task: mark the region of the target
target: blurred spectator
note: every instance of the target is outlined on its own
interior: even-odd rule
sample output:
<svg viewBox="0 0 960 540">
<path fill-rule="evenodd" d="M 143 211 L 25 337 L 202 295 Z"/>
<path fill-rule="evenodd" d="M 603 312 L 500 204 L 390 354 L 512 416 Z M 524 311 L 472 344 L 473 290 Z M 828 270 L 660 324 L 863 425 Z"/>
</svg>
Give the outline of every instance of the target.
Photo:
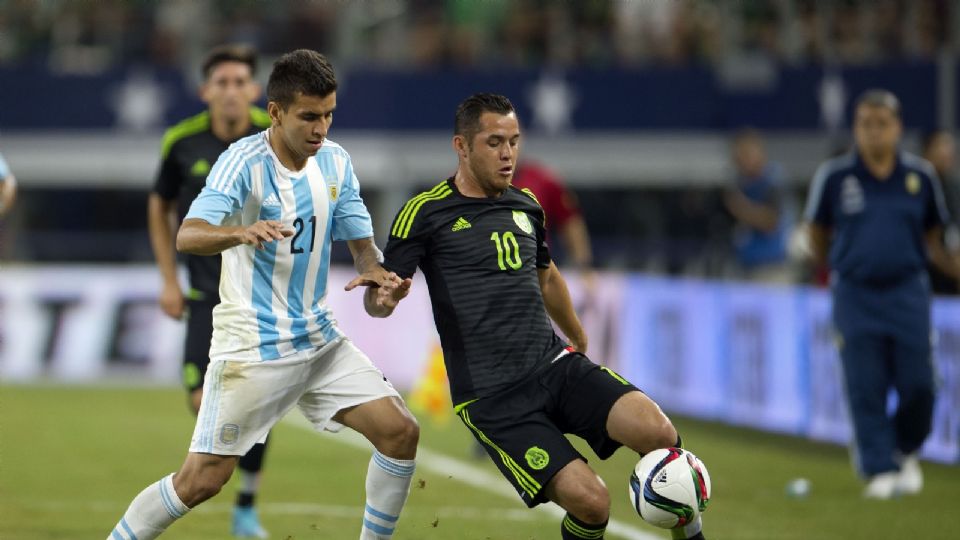
<svg viewBox="0 0 960 540">
<path fill-rule="evenodd" d="M 950 131 L 942 130 L 937 130 L 927 134 L 923 139 L 922 146 L 922 154 L 933 166 L 941 182 L 948 211 L 950 215 L 951 221 L 944 229 L 943 240 L 946 251 L 955 258 L 960 257 L 960 228 L 957 224 L 960 217 L 960 190 L 955 173 L 955 139 Z M 957 281 L 930 264 L 929 268 L 932 289 L 935 294 L 952 295 L 960 294 Z"/>
<path fill-rule="evenodd" d="M 730 187 L 724 196 L 724 204 L 736 221 L 733 243 L 739 268 L 747 278 L 783 282 L 790 279 L 789 268 L 786 263 L 786 242 L 789 220 L 787 214 L 782 170 L 779 164 L 768 162 L 760 133 L 752 130 L 743 130 L 735 136 L 732 148 L 733 160 L 736 171 L 735 185 Z"/>
<path fill-rule="evenodd" d="M 0 154 L 0 217 L 11 211 L 16 195 L 16 180 L 5 160 Z"/>
<path fill-rule="evenodd" d="M 591 272 L 593 260 L 589 234 L 578 205 L 575 195 L 565 187 L 555 173 L 544 166 L 530 161 L 520 163 L 512 181 L 513 185 L 521 189 L 528 189 L 533 193 L 544 210 L 549 243 L 555 245 L 556 236 L 561 237 L 564 259 L 582 272 Z"/>
<path fill-rule="evenodd" d="M 127 2 L 119 0 L 80 3 L 15 0 L 6 2 L 0 13 L 0 65 L 35 61 L 75 73 L 99 72 L 119 63 L 194 63 L 210 45 L 224 41 L 249 43 L 271 54 L 299 45 L 322 49 L 331 55 L 376 64 L 395 65 L 399 62 L 422 67 L 473 67 L 488 64 L 513 67 L 637 66 L 649 63 L 680 66 L 719 62 L 722 58 L 758 53 L 780 62 L 842 62 L 855 65 L 890 59 L 932 59 L 955 40 L 960 5 L 950 0 L 893 0 L 825 2 L 814 0 L 782 0 L 775 2 L 622 1 L 550 2 L 543 0 L 493 0 L 475 1 L 381 0 L 369 2 L 232 2 L 228 0 L 169 0 L 162 2 Z"/>
</svg>

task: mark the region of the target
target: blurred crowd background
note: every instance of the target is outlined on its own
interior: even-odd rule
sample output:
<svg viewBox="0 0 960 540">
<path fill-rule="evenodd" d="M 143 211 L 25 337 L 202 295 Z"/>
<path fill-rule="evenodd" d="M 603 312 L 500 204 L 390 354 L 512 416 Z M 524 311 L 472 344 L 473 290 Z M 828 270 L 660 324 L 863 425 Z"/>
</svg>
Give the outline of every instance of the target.
<svg viewBox="0 0 960 540">
<path fill-rule="evenodd" d="M 948 0 L 729 0 L 615 0 L 605 1 L 495 0 L 239 1 L 217 0 L 135 0 L 60 1 L 4 0 L 0 6 L 0 146 L 21 186 L 18 204 L 0 223 L 0 257 L 9 262 L 149 262 L 152 258 L 146 233 L 145 203 L 159 160 L 160 137 L 167 126 L 204 108 L 196 96 L 201 58 L 214 45 L 235 41 L 255 46 L 263 56 L 258 76 L 265 80 L 271 60 L 293 48 L 310 47 L 330 56 L 341 80 L 340 106 L 331 136 L 352 152 L 380 239 L 395 211 L 407 196 L 452 172 L 456 160 L 449 150 L 450 120 L 456 103 L 473 91 L 499 91 L 515 101 L 528 134 L 525 156 L 552 169 L 578 203 L 590 236 L 595 267 L 712 277 L 809 281 L 816 273 L 804 264 L 796 228 L 810 177 L 819 161 L 848 148 L 850 104 L 865 88 L 891 88 L 903 100 L 907 150 L 918 152 L 927 136 L 941 129 L 944 182 L 953 182 L 952 131 L 956 124 L 960 5 Z M 765 220 L 750 219 L 744 199 L 775 212 Z M 754 271 L 774 265 L 776 272 Z M 555 246 L 562 261 L 564 245 Z"/>
<path fill-rule="evenodd" d="M 742 55 L 758 55 L 783 64 L 831 62 L 859 65 L 902 59 L 931 60 L 947 47 L 956 47 L 957 6 L 949 0 L 780 0 L 758 1 L 618 0 L 607 1 L 499 0 L 468 0 L 304 1 L 284 3 L 248 0 L 99 0 L 90 2 L 6 0 L 0 13 L 0 64 L 37 63 L 61 72 L 92 73 L 130 62 L 175 67 L 192 64 L 210 46 L 225 42 L 245 42 L 272 56 L 301 46 L 318 49 L 337 59 L 341 67 L 357 64 L 402 68 L 535 68 L 545 65 L 631 68 L 650 64 L 680 66 L 723 63 Z"/>
</svg>

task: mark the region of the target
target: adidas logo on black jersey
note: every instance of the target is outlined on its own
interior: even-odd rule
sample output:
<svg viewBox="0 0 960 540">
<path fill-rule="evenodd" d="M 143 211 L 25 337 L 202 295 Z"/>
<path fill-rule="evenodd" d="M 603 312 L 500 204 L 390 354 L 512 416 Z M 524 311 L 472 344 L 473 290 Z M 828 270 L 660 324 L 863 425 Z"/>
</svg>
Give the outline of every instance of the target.
<svg viewBox="0 0 960 540">
<path fill-rule="evenodd" d="M 452 227 L 451 231 L 455 232 L 472 227 L 470 223 L 462 217 L 459 217 Z"/>
</svg>

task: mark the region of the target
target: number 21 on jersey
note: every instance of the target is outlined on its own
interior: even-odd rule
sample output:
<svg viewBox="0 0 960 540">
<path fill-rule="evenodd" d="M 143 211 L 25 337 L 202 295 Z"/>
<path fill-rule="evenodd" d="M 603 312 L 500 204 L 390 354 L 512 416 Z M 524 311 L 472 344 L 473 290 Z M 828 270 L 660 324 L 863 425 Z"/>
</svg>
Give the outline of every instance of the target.
<svg viewBox="0 0 960 540">
<path fill-rule="evenodd" d="M 490 238 L 494 243 L 497 249 L 498 265 L 501 270 L 507 270 L 507 266 L 514 270 L 518 270 L 522 267 L 519 245 L 513 232 L 508 230 L 501 235 L 497 232 L 493 232 Z"/>
</svg>

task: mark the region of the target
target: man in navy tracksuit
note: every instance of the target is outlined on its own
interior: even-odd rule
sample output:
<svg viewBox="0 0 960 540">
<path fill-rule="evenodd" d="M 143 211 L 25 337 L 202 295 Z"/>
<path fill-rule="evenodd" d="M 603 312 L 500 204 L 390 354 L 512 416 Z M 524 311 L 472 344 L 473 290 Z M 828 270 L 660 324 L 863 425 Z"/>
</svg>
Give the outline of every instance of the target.
<svg viewBox="0 0 960 540">
<path fill-rule="evenodd" d="M 867 481 L 864 497 L 889 498 L 902 493 L 918 493 L 922 488 L 922 476 L 916 455 L 931 428 L 935 389 L 931 349 L 930 288 L 926 270 L 928 260 L 956 279 L 960 274 L 957 266 L 945 253 L 939 240 L 947 215 L 939 181 L 930 163 L 898 149 L 902 130 L 899 102 L 891 92 L 871 89 L 856 102 L 854 125 L 855 148 L 850 154 L 827 161 L 818 170 L 812 182 L 806 213 L 814 255 L 832 268 L 833 315 L 855 435 L 855 461 Z M 887 398 L 890 387 L 897 389 L 898 407 L 892 418 L 887 413 Z"/>
</svg>

